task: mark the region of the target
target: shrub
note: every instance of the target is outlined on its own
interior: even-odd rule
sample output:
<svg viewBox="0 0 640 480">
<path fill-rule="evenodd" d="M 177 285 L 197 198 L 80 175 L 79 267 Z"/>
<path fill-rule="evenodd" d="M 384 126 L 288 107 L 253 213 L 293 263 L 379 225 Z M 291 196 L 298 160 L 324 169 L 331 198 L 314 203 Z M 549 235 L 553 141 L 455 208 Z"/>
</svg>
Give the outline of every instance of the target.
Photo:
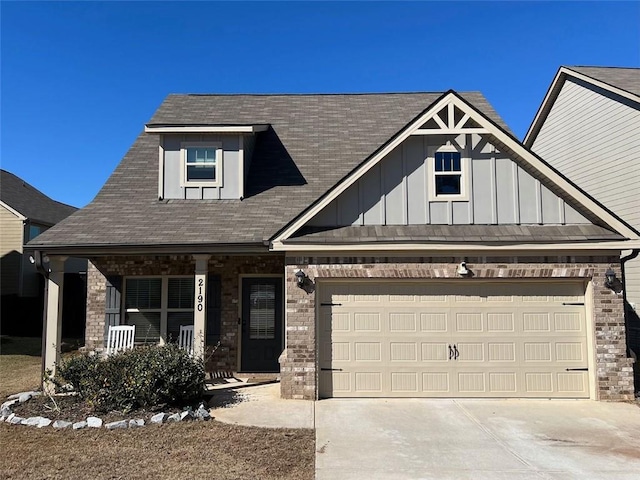
<svg viewBox="0 0 640 480">
<path fill-rule="evenodd" d="M 202 361 L 191 357 L 183 350 L 173 344 L 162 346 L 153 346 L 137 348 L 113 355 L 103 359 L 97 356 L 82 355 L 73 357 L 57 365 L 55 384 L 59 385 L 70 384 L 80 397 L 92 405 L 95 410 L 104 412 L 115 410 L 126 412 L 139 408 L 154 409 L 167 405 L 176 406 L 185 406 L 200 400 L 204 390 L 204 366 Z"/>
</svg>

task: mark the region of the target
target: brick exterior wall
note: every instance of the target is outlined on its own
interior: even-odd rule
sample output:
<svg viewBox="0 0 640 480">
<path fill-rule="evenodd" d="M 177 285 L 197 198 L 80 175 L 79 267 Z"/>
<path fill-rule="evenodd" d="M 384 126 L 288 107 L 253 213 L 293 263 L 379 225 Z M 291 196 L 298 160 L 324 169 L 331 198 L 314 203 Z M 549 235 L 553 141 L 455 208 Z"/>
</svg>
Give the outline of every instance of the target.
<svg viewBox="0 0 640 480">
<path fill-rule="evenodd" d="M 455 273 L 461 258 L 371 258 L 363 257 L 341 258 L 317 257 L 287 257 L 286 262 L 286 350 L 281 359 L 281 394 L 284 398 L 305 399 L 317 399 L 317 363 L 316 346 L 315 291 L 307 292 L 297 287 L 294 274 L 297 269 L 302 269 L 312 279 L 450 279 L 461 278 Z M 475 279 L 560 279 L 564 278 L 592 280 L 591 298 L 584 301 L 592 303 L 597 377 L 597 391 L 600 400 L 632 400 L 634 395 L 632 361 L 626 355 L 626 344 L 622 296 L 603 285 L 607 268 L 612 268 L 620 279 L 620 265 L 618 257 L 494 257 L 490 258 L 467 258 L 467 265 L 471 270 Z M 459 279 L 466 282 L 474 279 Z"/>
<path fill-rule="evenodd" d="M 240 275 L 282 275 L 284 270 L 284 255 L 265 255 L 263 256 L 212 256 L 209 261 L 209 273 L 221 276 L 221 344 L 215 352 L 207 351 L 207 371 L 233 372 L 238 370 L 239 337 Z M 115 256 L 94 258 L 89 261 L 87 275 L 87 306 L 85 347 L 91 350 L 103 348 L 105 329 L 105 309 L 106 277 L 114 275 L 121 276 L 170 275 L 195 275 L 195 262 L 190 255 L 184 256 Z"/>
</svg>

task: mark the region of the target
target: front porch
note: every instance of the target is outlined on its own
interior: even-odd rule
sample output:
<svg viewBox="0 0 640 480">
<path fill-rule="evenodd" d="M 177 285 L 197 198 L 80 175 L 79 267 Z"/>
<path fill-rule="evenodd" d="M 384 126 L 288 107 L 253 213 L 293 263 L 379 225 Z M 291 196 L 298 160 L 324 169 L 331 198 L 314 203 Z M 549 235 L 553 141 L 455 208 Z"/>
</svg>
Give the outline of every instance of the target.
<svg viewBox="0 0 640 480">
<path fill-rule="evenodd" d="M 113 325 L 136 325 L 135 345 L 175 343 L 181 325 L 194 325 L 194 354 L 204 359 L 208 376 L 217 377 L 237 372 L 248 373 L 280 373 L 278 360 L 284 348 L 284 254 L 264 255 L 117 255 L 89 258 L 87 277 L 87 308 L 85 336 L 85 350 L 100 352 L 105 348 L 109 327 Z M 59 361 L 63 281 L 59 272 L 64 264 L 64 257 L 50 256 L 50 272 L 48 280 L 45 368 L 54 371 L 55 363 Z"/>
</svg>

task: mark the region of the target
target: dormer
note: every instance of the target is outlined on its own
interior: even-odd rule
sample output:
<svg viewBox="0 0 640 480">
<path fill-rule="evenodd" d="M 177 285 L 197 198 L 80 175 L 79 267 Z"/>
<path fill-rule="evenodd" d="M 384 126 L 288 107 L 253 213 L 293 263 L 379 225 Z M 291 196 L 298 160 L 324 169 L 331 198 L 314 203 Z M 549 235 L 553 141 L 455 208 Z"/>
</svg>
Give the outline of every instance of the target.
<svg viewBox="0 0 640 480">
<path fill-rule="evenodd" d="M 179 199 L 194 200 L 239 200 L 243 198 L 254 145 L 257 134 L 268 129 L 269 125 L 173 125 L 147 124 L 144 132 L 159 135 L 158 198 L 162 200 Z"/>
</svg>

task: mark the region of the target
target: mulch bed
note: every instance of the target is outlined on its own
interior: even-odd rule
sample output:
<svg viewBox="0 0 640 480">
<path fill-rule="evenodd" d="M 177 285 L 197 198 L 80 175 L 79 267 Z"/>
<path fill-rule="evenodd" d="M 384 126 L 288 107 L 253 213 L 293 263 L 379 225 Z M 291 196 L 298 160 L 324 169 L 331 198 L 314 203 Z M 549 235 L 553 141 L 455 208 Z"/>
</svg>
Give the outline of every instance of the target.
<svg viewBox="0 0 640 480">
<path fill-rule="evenodd" d="M 54 396 L 53 400 L 47 396 L 44 395 L 35 397 L 28 401 L 21 404 L 17 404 L 11 407 L 13 413 L 24 418 L 39 416 L 45 417 L 55 421 L 59 419 L 74 422 L 85 420 L 89 416 L 95 416 L 100 418 L 106 423 L 126 419 L 138 419 L 143 418 L 146 424 L 153 415 L 162 411 L 168 413 L 174 413 L 182 410 L 174 407 L 153 411 L 140 409 L 124 413 L 116 411 L 106 412 L 96 412 L 90 405 L 74 395 L 58 396 Z M 197 408 L 196 404 L 193 409 Z"/>
</svg>

